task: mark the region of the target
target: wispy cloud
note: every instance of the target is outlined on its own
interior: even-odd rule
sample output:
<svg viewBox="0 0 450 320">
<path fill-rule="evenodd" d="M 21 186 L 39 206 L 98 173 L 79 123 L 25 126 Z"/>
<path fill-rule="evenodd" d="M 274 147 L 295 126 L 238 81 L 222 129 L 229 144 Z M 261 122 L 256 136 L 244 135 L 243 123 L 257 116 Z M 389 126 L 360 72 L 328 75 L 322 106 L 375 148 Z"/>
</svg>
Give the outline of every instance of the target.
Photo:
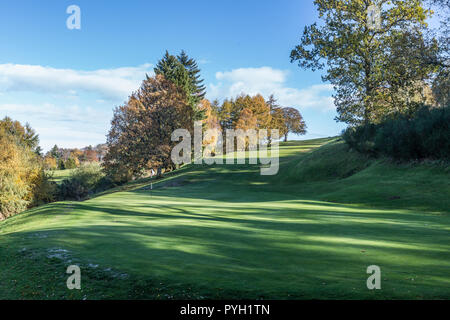
<svg viewBox="0 0 450 320">
<path fill-rule="evenodd" d="M 0 92 L 14 92 L 23 91 L 41 93 L 59 93 L 64 92 L 70 95 L 74 95 L 80 92 L 92 93 L 98 95 L 100 99 L 115 100 L 123 100 L 139 87 L 146 74 L 153 74 L 152 68 L 152 64 L 145 64 L 135 67 L 125 67 L 110 69 L 100 69 L 91 71 L 87 71 L 71 69 L 59 69 L 45 66 L 35 65 L 0 64 Z"/>
<path fill-rule="evenodd" d="M 217 84 L 209 84 L 209 92 L 208 96 L 212 99 L 216 98 L 221 99 L 225 97 L 233 97 L 242 93 L 251 94 L 251 95 L 259 93 L 266 97 L 273 93 L 280 104 L 285 106 L 296 107 L 301 109 L 308 108 L 312 108 L 323 111 L 329 111 L 334 109 L 332 94 L 334 88 L 330 85 L 324 84 L 315 85 L 302 89 L 291 88 L 285 85 L 290 72 L 269 67 L 263 67 L 259 68 L 242 68 L 224 72 L 216 72 Z"/>
<path fill-rule="evenodd" d="M 90 144 L 104 143 L 106 139 L 105 136 L 109 126 L 109 122 L 112 116 L 112 109 L 106 111 L 104 108 L 84 107 L 74 104 L 70 104 L 66 106 L 60 106 L 50 103 L 38 103 L 34 104 L 0 104 L 0 115 L 5 116 L 7 115 L 23 123 L 29 122 L 40 136 L 41 145 L 46 152 L 55 144 L 65 147 L 83 147 Z"/>
</svg>

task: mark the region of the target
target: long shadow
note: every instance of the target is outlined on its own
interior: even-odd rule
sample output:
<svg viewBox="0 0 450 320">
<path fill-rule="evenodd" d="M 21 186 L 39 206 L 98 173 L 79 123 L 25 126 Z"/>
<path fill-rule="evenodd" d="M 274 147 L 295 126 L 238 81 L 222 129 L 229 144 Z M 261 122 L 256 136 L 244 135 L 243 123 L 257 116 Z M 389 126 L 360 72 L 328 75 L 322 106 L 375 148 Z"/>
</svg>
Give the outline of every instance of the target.
<svg viewBox="0 0 450 320">
<path fill-rule="evenodd" d="M 364 268 L 373 263 L 381 265 L 390 279 L 385 288 L 384 295 L 391 297 L 411 297 L 415 295 L 442 298 L 449 296 L 448 277 L 449 258 L 448 244 L 442 243 L 440 250 L 429 250 L 445 237 L 443 230 L 432 230 L 415 226 L 412 232 L 409 227 L 396 226 L 394 234 L 390 234 L 387 239 L 381 235 L 386 231 L 381 225 L 347 221 L 344 225 L 333 223 L 326 219 L 333 216 L 334 212 L 323 210 L 312 214 L 304 213 L 297 216 L 321 223 L 269 221 L 244 218 L 205 217 L 195 213 L 190 209 L 171 208 L 170 213 L 162 214 L 151 212 L 156 208 L 151 208 L 144 214 L 131 211 L 103 208 L 101 212 L 119 220 L 119 225 L 91 225 L 49 230 L 48 238 L 31 240 L 26 244 L 36 248 L 66 248 L 90 262 L 111 265 L 127 272 L 139 274 L 143 277 L 154 277 L 190 286 L 196 286 L 210 294 L 220 288 L 240 291 L 243 296 L 253 297 L 261 295 L 271 298 L 300 297 L 321 298 L 369 296 L 358 283 L 364 283 L 365 273 Z M 17 233 L 7 236 L 5 243 L 22 243 L 31 233 Z M 351 237 L 353 242 L 341 243 L 326 239 L 331 234 L 339 238 Z M 77 205 L 73 211 L 100 210 L 96 207 Z M 266 210 L 271 214 L 285 219 L 288 215 L 284 211 Z M 407 245 L 412 234 L 423 234 L 414 244 Z M 415 283 L 404 280 L 411 275 L 420 279 Z M 391 242 L 399 246 L 382 245 L 379 240 Z M 129 217 L 137 217 L 138 221 L 120 220 Z M 315 291 L 316 287 L 320 288 L 327 282 L 328 287 Z M 359 286 L 355 296 L 352 287 Z M 340 287 L 340 292 L 335 292 L 336 287 Z M 244 212 L 244 216 L 252 215 Z"/>
</svg>

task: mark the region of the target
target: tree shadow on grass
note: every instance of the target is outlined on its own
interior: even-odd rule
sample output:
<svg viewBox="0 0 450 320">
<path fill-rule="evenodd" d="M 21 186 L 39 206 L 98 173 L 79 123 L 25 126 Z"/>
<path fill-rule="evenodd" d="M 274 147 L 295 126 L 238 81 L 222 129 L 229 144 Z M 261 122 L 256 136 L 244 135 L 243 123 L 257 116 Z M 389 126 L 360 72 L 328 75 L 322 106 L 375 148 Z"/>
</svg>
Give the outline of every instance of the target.
<svg viewBox="0 0 450 320">
<path fill-rule="evenodd" d="M 350 207 L 305 201 L 306 209 L 249 208 L 238 203 L 230 208 L 226 202 L 213 204 L 206 202 L 172 205 L 138 203 L 129 209 L 122 209 L 113 202 L 99 204 L 75 203 L 69 215 L 76 215 L 80 223 L 69 228 L 48 227 L 48 237 L 29 240 L 29 232 L 20 232 L 7 235 L 3 241 L 10 243 L 19 243 L 35 248 L 64 248 L 88 262 L 114 267 L 144 279 L 157 279 L 166 283 L 179 284 L 180 288 L 193 287 L 202 295 L 213 298 L 378 298 L 449 298 L 449 273 L 450 249 L 447 239 L 448 232 L 443 225 L 426 226 L 421 216 L 411 213 L 381 212 L 372 209 L 357 213 Z M 369 292 L 365 286 L 366 267 L 373 264 L 380 265 L 384 278 L 382 292 Z M 381 214 L 383 222 L 378 222 Z"/>
</svg>

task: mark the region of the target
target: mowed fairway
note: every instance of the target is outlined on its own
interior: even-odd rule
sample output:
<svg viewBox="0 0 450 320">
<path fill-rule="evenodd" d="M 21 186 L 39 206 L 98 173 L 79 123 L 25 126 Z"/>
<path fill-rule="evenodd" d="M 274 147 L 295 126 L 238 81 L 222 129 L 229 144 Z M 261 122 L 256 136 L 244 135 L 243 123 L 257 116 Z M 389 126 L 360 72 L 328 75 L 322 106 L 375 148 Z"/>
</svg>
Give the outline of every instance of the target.
<svg viewBox="0 0 450 320">
<path fill-rule="evenodd" d="M 172 176 L 150 186 L 147 182 L 134 189 L 108 194 L 83 202 L 57 203 L 34 209 L 0 223 L 0 298 L 76 299 L 129 298 L 167 299 L 176 298 L 351 299 L 450 299 L 450 173 L 445 168 L 424 165 L 404 166 L 375 161 L 348 177 L 308 181 L 296 178 L 296 166 L 306 153 L 329 142 L 325 139 L 281 144 L 281 163 L 279 175 L 271 177 L 259 175 L 259 167 L 250 165 L 218 166 L 186 166 Z M 80 264 L 82 272 L 82 291 L 69 291 L 66 287 L 66 268 L 71 264 Z M 377 264 L 382 270 L 382 289 L 370 291 L 366 288 L 367 268 Z"/>
</svg>

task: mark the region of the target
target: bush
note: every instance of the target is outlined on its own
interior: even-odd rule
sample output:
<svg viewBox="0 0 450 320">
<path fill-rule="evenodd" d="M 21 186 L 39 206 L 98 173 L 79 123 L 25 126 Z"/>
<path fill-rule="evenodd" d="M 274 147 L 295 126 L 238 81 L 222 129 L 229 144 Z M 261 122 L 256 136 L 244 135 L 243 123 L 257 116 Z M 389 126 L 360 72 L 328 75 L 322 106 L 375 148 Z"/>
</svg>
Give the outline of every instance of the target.
<svg viewBox="0 0 450 320">
<path fill-rule="evenodd" d="M 65 161 L 64 165 L 65 169 L 74 169 L 78 167 L 77 159 L 71 157 L 66 160 L 68 161 Z"/>
<path fill-rule="evenodd" d="M 35 177 L 33 184 L 32 193 L 33 197 L 31 202 L 31 206 L 38 206 L 47 203 L 53 202 L 56 200 L 56 196 L 58 192 L 58 186 L 55 182 L 51 181 L 51 174 L 46 173 L 42 168 Z"/>
<path fill-rule="evenodd" d="M 432 108 L 425 105 L 411 117 L 400 115 L 392 119 L 388 119 L 379 124 L 370 124 L 349 128 L 343 133 L 343 137 L 347 144 L 353 148 L 363 153 L 374 155 L 384 155 L 403 160 L 422 159 L 450 159 L 450 107 L 442 108 Z"/>
<path fill-rule="evenodd" d="M 89 195 L 89 191 L 90 191 L 85 184 L 81 181 L 75 178 L 69 178 L 71 179 L 67 179 L 63 180 L 60 186 L 60 191 L 59 193 L 61 200 L 75 200 L 79 201 L 83 199 Z"/>
<path fill-rule="evenodd" d="M 84 164 L 80 167 L 74 170 L 70 178 L 62 181 L 59 194 L 62 200 L 76 200 L 78 201 L 84 199 L 90 195 L 107 189 L 111 187 L 112 183 L 104 174 L 101 167 L 98 163 L 87 163 L 89 164 Z"/>
</svg>

